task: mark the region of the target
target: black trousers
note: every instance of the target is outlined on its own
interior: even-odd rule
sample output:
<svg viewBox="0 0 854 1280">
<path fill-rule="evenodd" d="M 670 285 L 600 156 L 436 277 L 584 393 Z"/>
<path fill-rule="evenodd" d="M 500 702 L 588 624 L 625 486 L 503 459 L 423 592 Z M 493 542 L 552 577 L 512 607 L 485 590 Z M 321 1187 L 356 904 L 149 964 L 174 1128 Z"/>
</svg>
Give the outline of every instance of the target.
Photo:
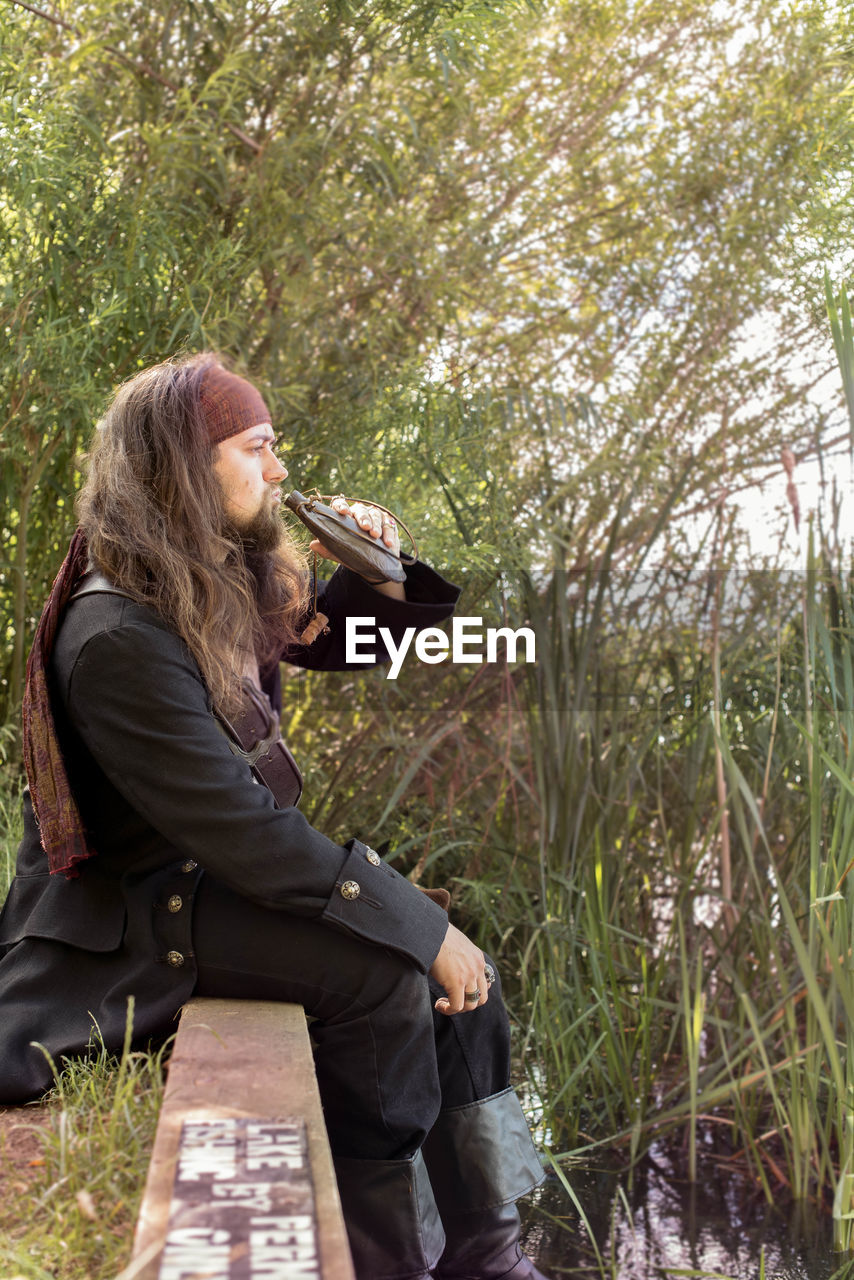
<svg viewBox="0 0 854 1280">
<path fill-rule="evenodd" d="M 440 1111 L 488 1097 L 508 1087 L 510 1064 L 509 1024 L 497 976 L 485 1005 L 453 1016 L 437 1014 L 432 1004 L 443 991 L 398 953 L 373 945 L 310 919 L 272 910 L 243 899 L 207 875 L 201 879 L 194 905 L 194 947 L 198 968 L 196 995 L 279 1000 L 301 1004 L 311 1017 L 317 1075 L 332 1150 L 335 1156 L 382 1160 L 406 1159 L 420 1147 Z"/>
</svg>

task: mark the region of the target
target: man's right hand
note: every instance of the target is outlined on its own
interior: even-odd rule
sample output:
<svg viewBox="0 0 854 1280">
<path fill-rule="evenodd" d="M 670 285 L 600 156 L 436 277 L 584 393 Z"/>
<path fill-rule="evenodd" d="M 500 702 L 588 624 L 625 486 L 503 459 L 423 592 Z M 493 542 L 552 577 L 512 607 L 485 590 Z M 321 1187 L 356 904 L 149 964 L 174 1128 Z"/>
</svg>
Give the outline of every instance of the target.
<svg viewBox="0 0 854 1280">
<path fill-rule="evenodd" d="M 488 997 L 488 986 L 484 969 L 485 962 L 484 953 L 453 925 L 449 925 L 442 945 L 429 973 L 446 992 L 446 996 L 438 998 L 434 1007 L 442 1014 L 449 1015 L 472 1010 L 485 1003 Z M 480 992 L 477 1001 L 465 998 L 466 992 L 472 993 L 476 991 Z"/>
</svg>

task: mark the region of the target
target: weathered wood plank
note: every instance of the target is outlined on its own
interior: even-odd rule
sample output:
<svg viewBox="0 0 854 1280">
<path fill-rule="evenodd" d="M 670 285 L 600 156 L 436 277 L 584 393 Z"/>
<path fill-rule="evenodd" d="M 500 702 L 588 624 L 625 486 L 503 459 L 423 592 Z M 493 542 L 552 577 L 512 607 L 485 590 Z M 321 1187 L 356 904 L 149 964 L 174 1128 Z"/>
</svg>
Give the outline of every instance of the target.
<svg viewBox="0 0 854 1280">
<path fill-rule="evenodd" d="M 184 1007 L 171 1063 L 136 1236 L 133 1261 L 117 1280 L 157 1280 L 169 1220 L 183 1125 L 192 1135 L 203 1131 L 197 1127 L 217 1120 L 240 1119 L 242 1126 L 229 1126 L 229 1131 L 244 1131 L 246 1120 L 305 1122 L 310 1170 L 314 1191 L 320 1275 L 326 1280 L 355 1280 L 319 1097 L 303 1008 L 276 1002 L 196 998 Z"/>
</svg>

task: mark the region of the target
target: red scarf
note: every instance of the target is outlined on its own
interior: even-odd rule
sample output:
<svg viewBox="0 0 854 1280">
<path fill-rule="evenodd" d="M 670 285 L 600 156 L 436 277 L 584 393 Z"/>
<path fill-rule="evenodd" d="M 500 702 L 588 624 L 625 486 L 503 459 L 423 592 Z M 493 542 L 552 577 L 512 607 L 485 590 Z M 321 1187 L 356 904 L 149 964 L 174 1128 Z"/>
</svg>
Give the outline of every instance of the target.
<svg viewBox="0 0 854 1280">
<path fill-rule="evenodd" d="M 34 812 L 51 873 L 64 872 L 70 879 L 78 875 L 77 864 L 94 855 L 96 851 L 89 842 L 78 807 L 72 793 L 56 732 L 49 694 L 47 673 L 61 616 L 68 601 L 88 566 L 88 551 L 84 533 L 77 529 L 44 608 L 35 635 L 27 665 L 22 714 L 24 760 Z"/>
</svg>

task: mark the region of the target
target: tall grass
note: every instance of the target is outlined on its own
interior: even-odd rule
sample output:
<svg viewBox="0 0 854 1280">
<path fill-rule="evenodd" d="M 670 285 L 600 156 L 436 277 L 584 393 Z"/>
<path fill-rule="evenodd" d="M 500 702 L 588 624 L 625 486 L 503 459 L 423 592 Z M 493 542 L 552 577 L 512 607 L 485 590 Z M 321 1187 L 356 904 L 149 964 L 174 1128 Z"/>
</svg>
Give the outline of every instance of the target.
<svg viewBox="0 0 854 1280">
<path fill-rule="evenodd" d="M 554 1146 L 568 1155 L 614 1145 L 633 1163 L 663 1129 L 683 1131 L 689 1177 L 696 1177 L 698 1135 L 713 1127 L 753 1170 L 769 1201 L 784 1192 L 832 1207 L 837 1248 L 854 1244 L 854 972 L 852 954 L 854 836 L 854 595 L 848 574 L 813 553 L 805 574 L 795 577 L 718 575 L 716 583 L 673 581 L 610 571 L 570 579 L 561 571 L 524 593 L 519 606 L 538 633 L 538 660 L 524 702 L 537 799 L 536 874 L 525 861 L 514 864 L 512 896 L 525 923 L 509 935 L 520 983 L 513 1007 L 524 1027 L 524 1057 Z M 701 609 L 716 593 L 725 601 L 718 627 Z M 729 877 L 720 864 L 725 830 Z"/>
<path fill-rule="evenodd" d="M 725 750 L 734 814 L 762 910 L 753 912 L 746 935 L 751 952 L 767 977 L 760 992 L 742 978 L 741 1000 L 749 1022 L 773 1126 L 774 1146 L 782 1166 L 782 1176 L 797 1198 L 832 1190 L 835 1245 L 845 1250 L 854 1244 L 854 969 L 852 963 L 854 820 L 854 615 L 849 575 L 812 558 L 803 582 L 803 717 L 792 716 L 792 738 L 799 766 L 805 770 L 802 820 L 786 860 L 773 856 L 771 836 L 744 775 L 726 744 Z M 759 1166 L 761 1153 L 755 1140 L 750 1151 Z"/>
<path fill-rule="evenodd" d="M 0 728 L 0 807 L 0 902 L 4 899 L 14 872 L 16 851 L 23 833 L 21 802 L 22 781 L 17 771 L 11 767 L 5 748 L 13 742 L 15 735 Z"/>
<path fill-rule="evenodd" d="M 618 568 L 608 549 L 593 570 L 564 567 L 557 539 L 553 571 L 505 578 L 496 619 L 536 631 L 537 663 L 512 669 L 443 672 L 443 699 L 419 691 L 424 671 L 393 687 L 378 675 L 359 697 L 357 751 L 335 720 L 315 715 L 313 684 L 305 685 L 298 705 L 319 777 L 329 771 L 328 795 L 315 816 L 395 847 L 398 866 L 431 881 L 455 884 L 455 913 L 498 958 L 517 1031 L 518 1058 L 552 1149 L 563 1156 L 617 1149 L 631 1166 L 663 1132 L 685 1143 L 687 1176 L 697 1176 L 699 1143 L 717 1133 L 720 1148 L 752 1169 L 769 1202 L 783 1194 L 825 1204 L 835 1212 L 837 1243 L 847 1248 L 851 1192 L 851 953 L 848 861 L 854 856 L 852 604 L 849 579 L 816 553 L 802 574 L 653 569 L 660 528 Z"/>
</svg>

